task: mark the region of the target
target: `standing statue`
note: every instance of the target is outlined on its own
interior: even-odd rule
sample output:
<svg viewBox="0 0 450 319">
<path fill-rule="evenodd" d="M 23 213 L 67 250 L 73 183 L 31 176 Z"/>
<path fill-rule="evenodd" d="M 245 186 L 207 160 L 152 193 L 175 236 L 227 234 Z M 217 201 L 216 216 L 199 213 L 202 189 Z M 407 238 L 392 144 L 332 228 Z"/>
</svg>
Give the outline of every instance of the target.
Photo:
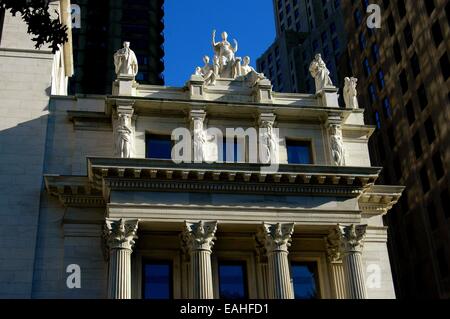
<svg viewBox="0 0 450 319">
<path fill-rule="evenodd" d="M 346 108 L 355 109 L 357 109 L 359 106 L 357 98 L 357 83 L 358 79 L 353 77 L 346 77 L 345 80 L 345 84 L 343 92 Z"/>
<path fill-rule="evenodd" d="M 137 58 L 134 52 L 130 48 L 130 42 L 123 42 L 123 48 L 118 50 L 114 55 L 115 72 L 117 76 L 122 75 L 129 75 L 136 76 L 138 72 L 138 63 Z"/>
<path fill-rule="evenodd" d="M 263 163 L 274 163 L 278 162 L 278 148 L 277 137 L 273 129 L 273 122 L 269 121 L 263 121 L 261 127 L 262 131 L 261 138 L 259 145 L 260 149 L 260 161 Z"/>
<path fill-rule="evenodd" d="M 117 129 L 117 147 L 120 158 L 130 158 L 131 156 L 132 131 L 130 123 L 131 121 L 130 115 L 121 113 L 119 115 L 119 123 Z"/>
<path fill-rule="evenodd" d="M 218 73 L 218 66 L 216 63 L 213 65 L 210 64 L 210 59 L 207 55 L 203 57 L 204 64 L 205 63 L 203 67 L 197 67 L 196 70 L 195 75 L 200 75 L 204 78 L 206 86 L 207 85 L 213 85 L 215 84 L 215 80 Z"/>
<path fill-rule="evenodd" d="M 310 66 L 309 70 L 313 78 L 315 79 L 316 91 L 317 92 L 321 91 L 323 88 L 327 87 L 334 86 L 331 79 L 329 75 L 330 73 L 325 63 L 322 59 L 320 54 L 316 54 L 315 58 L 310 65 Z"/>
<path fill-rule="evenodd" d="M 339 166 L 344 166 L 345 164 L 344 148 L 341 127 L 338 125 L 331 125 L 330 130 L 330 144 L 331 148 L 332 158 L 334 165 Z"/>
<path fill-rule="evenodd" d="M 236 58 L 235 55 L 238 49 L 238 42 L 234 39 L 235 46 L 233 48 L 227 40 L 228 36 L 227 32 L 222 32 L 222 41 L 218 42 L 215 41 L 216 30 L 213 30 L 212 37 L 212 44 L 214 51 L 215 57 L 219 58 L 218 59 L 219 73 L 220 77 L 227 77 L 236 78 L 239 74 L 239 66 L 240 58 Z"/>
<path fill-rule="evenodd" d="M 194 156 L 194 162 L 198 163 L 199 162 L 203 162 L 203 161 L 205 157 L 204 150 L 205 144 L 207 140 L 206 134 L 203 127 L 203 121 L 200 119 L 195 119 L 194 121 L 193 134 Z"/>
</svg>

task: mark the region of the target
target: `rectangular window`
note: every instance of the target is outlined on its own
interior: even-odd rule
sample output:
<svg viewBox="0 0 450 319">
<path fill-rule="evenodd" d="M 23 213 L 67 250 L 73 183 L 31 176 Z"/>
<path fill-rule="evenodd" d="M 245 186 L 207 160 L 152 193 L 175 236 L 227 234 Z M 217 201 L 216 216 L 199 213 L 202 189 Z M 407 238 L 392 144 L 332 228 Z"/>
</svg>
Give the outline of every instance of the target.
<svg viewBox="0 0 450 319">
<path fill-rule="evenodd" d="M 363 62 L 363 65 L 365 73 L 367 77 L 370 76 L 371 72 L 371 70 L 369 62 L 367 58 L 365 58 Z"/>
<path fill-rule="evenodd" d="M 173 293 L 172 288 L 173 284 L 172 279 L 173 277 L 172 264 L 171 260 L 166 262 L 145 262 L 143 266 L 143 299 L 173 299 Z"/>
<path fill-rule="evenodd" d="M 408 83 L 407 76 L 405 70 L 403 70 L 400 75 L 400 77 L 399 75 L 400 81 L 402 92 L 404 95 L 408 90 Z"/>
<path fill-rule="evenodd" d="M 431 29 L 434 42 L 436 47 L 437 47 L 442 43 L 443 39 L 443 37 L 439 21 L 437 21 L 432 25 Z"/>
<path fill-rule="evenodd" d="M 440 152 L 436 152 L 438 153 L 434 154 L 432 159 L 434 171 L 435 173 L 436 179 L 439 181 L 444 175 L 445 174 L 443 164 L 441 159 Z"/>
<path fill-rule="evenodd" d="M 406 108 L 407 116 L 409 124 L 410 125 L 412 125 L 415 121 L 416 120 L 415 115 L 414 107 L 411 100 L 409 100 L 405 107 Z"/>
<path fill-rule="evenodd" d="M 246 270 L 246 266 L 245 262 L 234 262 L 226 261 L 220 262 L 219 260 L 219 295 L 221 299 L 247 299 L 248 295 Z"/>
<path fill-rule="evenodd" d="M 417 54 L 415 52 L 414 54 L 410 61 L 412 71 L 415 78 L 420 74 L 420 66 Z"/>
<path fill-rule="evenodd" d="M 443 77 L 445 81 L 450 77 L 450 62 L 447 54 L 446 51 L 440 59 L 440 62 L 441 70 Z"/>
<path fill-rule="evenodd" d="M 318 280 L 318 268 L 316 262 L 297 262 L 291 264 L 291 268 L 292 276 L 294 287 L 294 293 L 295 299 L 319 299 L 320 297 L 319 287 Z"/>
<path fill-rule="evenodd" d="M 311 143 L 307 141 L 286 140 L 287 153 L 288 157 L 288 164 L 312 164 Z"/>
<path fill-rule="evenodd" d="M 416 158 L 418 159 L 422 155 L 423 151 L 422 149 L 420 135 L 418 131 L 413 137 L 414 151 L 415 149 Z"/>
<path fill-rule="evenodd" d="M 420 178 L 422 186 L 423 193 L 426 194 L 430 189 L 430 185 L 427 171 L 427 167 L 425 165 L 420 171 Z"/>
<path fill-rule="evenodd" d="M 433 123 L 431 117 L 427 119 L 424 124 L 427 137 L 429 144 L 431 144 L 435 141 L 436 137 L 436 136 Z"/>
<path fill-rule="evenodd" d="M 171 136 L 166 135 L 162 135 L 146 134 L 146 158 L 159 159 L 171 159 L 171 155 L 172 145 Z"/>
</svg>

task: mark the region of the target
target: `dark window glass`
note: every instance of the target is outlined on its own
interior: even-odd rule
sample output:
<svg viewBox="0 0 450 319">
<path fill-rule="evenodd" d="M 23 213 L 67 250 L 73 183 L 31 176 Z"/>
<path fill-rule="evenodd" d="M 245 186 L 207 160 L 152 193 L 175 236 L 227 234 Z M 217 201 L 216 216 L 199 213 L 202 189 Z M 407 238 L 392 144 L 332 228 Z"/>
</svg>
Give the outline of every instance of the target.
<svg viewBox="0 0 450 319">
<path fill-rule="evenodd" d="M 440 154 L 440 152 L 436 152 L 438 153 L 434 154 L 433 158 L 432 158 L 434 170 L 435 171 L 436 179 L 439 180 L 444 176 L 444 169 Z"/>
<path fill-rule="evenodd" d="M 426 108 L 428 104 L 428 100 L 426 91 L 424 85 L 422 84 L 417 91 L 419 102 L 420 106 L 422 110 Z"/>
<path fill-rule="evenodd" d="M 417 54 L 415 52 L 414 54 L 410 61 L 411 67 L 414 77 L 417 77 L 420 73 L 420 66 Z"/>
<path fill-rule="evenodd" d="M 423 193 L 426 194 L 430 189 L 430 185 L 427 170 L 426 166 L 425 166 L 421 169 L 420 174 L 420 178 L 422 186 Z"/>
<path fill-rule="evenodd" d="M 146 139 L 146 158 L 161 159 L 171 159 L 172 142 L 170 136 L 163 135 L 159 135 L 147 134 Z"/>
<path fill-rule="evenodd" d="M 411 100 L 409 100 L 405 107 L 406 109 L 408 121 L 411 126 L 415 121 L 416 119 L 415 117 L 415 113 L 413 104 Z"/>
<path fill-rule="evenodd" d="M 400 18 L 402 18 L 406 15 L 406 11 L 405 4 L 404 0 L 398 0 L 397 5 L 398 11 Z"/>
<path fill-rule="evenodd" d="M 438 223 L 436 208 L 433 202 L 430 202 L 427 207 L 427 209 L 430 225 L 433 230 L 435 230 L 437 229 L 439 224 Z"/>
<path fill-rule="evenodd" d="M 435 43 L 435 46 L 438 47 L 441 43 L 443 41 L 443 37 L 439 21 L 437 21 L 432 25 L 431 32 L 432 30 L 433 39 Z"/>
<path fill-rule="evenodd" d="M 388 21 L 388 27 L 390 35 L 393 36 L 395 33 L 396 29 L 394 20 L 392 14 L 388 17 L 387 23 Z"/>
<path fill-rule="evenodd" d="M 415 152 L 417 158 L 419 158 L 422 154 L 423 153 L 421 144 L 420 135 L 418 131 L 414 136 L 413 139 L 414 148 Z"/>
<path fill-rule="evenodd" d="M 431 144 L 435 141 L 436 137 L 436 136 L 432 120 L 433 119 L 429 118 L 425 121 L 425 128 L 427 137 L 429 144 Z"/>
<path fill-rule="evenodd" d="M 219 150 L 219 158 L 221 158 L 223 162 L 227 162 L 232 163 L 243 161 L 243 157 L 244 141 L 239 140 L 239 142 L 237 138 L 234 138 L 234 141 L 228 140 L 227 138 L 223 138 L 223 143 L 222 150 Z"/>
<path fill-rule="evenodd" d="M 303 263 L 294 263 L 291 265 L 293 282 L 294 286 L 294 293 L 295 299 L 318 299 L 319 297 L 318 273 L 317 268 L 317 263 L 311 262 L 305 262 Z"/>
<path fill-rule="evenodd" d="M 442 74 L 444 78 L 444 80 L 447 80 L 450 76 L 450 64 L 449 59 L 447 53 L 443 53 L 445 54 L 440 58 L 440 63 Z"/>
<path fill-rule="evenodd" d="M 372 104 L 373 103 L 377 100 L 377 94 L 375 86 L 372 84 L 370 84 L 368 88 L 369 96 Z"/>
<path fill-rule="evenodd" d="M 449 273 L 449 265 L 447 259 L 447 255 L 445 252 L 444 248 L 441 248 L 437 250 L 436 255 L 438 263 L 440 273 L 442 278 L 444 278 L 448 277 Z"/>
<path fill-rule="evenodd" d="M 383 103 L 383 111 L 385 118 L 391 118 L 392 116 L 391 106 L 390 102 L 388 98 L 384 98 Z"/>
<path fill-rule="evenodd" d="M 286 144 L 288 156 L 288 164 L 312 164 L 311 143 L 304 141 L 286 140 Z"/>
<path fill-rule="evenodd" d="M 379 59 L 380 55 L 379 51 L 379 47 L 376 43 L 372 45 L 372 57 L 374 61 L 375 64 Z"/>
<path fill-rule="evenodd" d="M 403 70 L 400 75 L 400 82 L 403 95 L 404 94 L 408 91 L 408 85 L 407 76 L 405 70 Z"/>
<path fill-rule="evenodd" d="M 356 28 L 361 24 L 362 20 L 362 15 L 360 10 L 358 9 L 356 9 L 354 13 L 354 19 Z"/>
<path fill-rule="evenodd" d="M 425 4 L 428 15 L 431 15 L 435 8 L 434 1 L 435 0 L 425 0 L 423 1 Z"/>
<path fill-rule="evenodd" d="M 402 55 L 399 43 L 397 42 L 399 41 L 395 41 L 394 44 L 393 48 L 394 50 L 394 56 L 397 64 L 401 62 L 402 58 Z"/>
<path fill-rule="evenodd" d="M 377 75 L 377 83 L 380 90 L 381 90 L 385 87 L 384 72 L 382 70 L 378 70 Z"/>
<path fill-rule="evenodd" d="M 371 74 L 371 70 L 369 62 L 367 58 L 365 58 L 363 62 L 363 65 L 366 76 L 369 76 Z"/>
<path fill-rule="evenodd" d="M 149 262 L 144 264 L 144 283 L 143 285 L 144 291 L 143 295 L 144 299 L 169 299 L 173 298 L 172 293 L 172 262 Z"/>
<path fill-rule="evenodd" d="M 241 262 L 219 262 L 219 294 L 221 299 L 247 299 L 246 270 L 245 263 Z"/>
<path fill-rule="evenodd" d="M 362 31 L 359 35 L 359 42 L 360 50 L 363 51 L 366 47 L 366 40 L 365 36 L 363 32 Z"/>
<path fill-rule="evenodd" d="M 445 189 L 441 192 L 440 197 L 441 201 L 442 209 L 446 217 L 446 218 L 450 218 L 450 195 L 448 191 L 448 189 Z"/>
<path fill-rule="evenodd" d="M 412 45 L 413 41 L 412 31 L 410 26 L 411 25 L 407 24 L 403 31 L 404 36 L 407 47 L 410 47 Z"/>
<path fill-rule="evenodd" d="M 380 116 L 378 111 L 376 111 L 375 114 L 375 120 L 377 128 L 380 129 L 381 127 L 381 121 Z"/>
<path fill-rule="evenodd" d="M 397 176 L 398 180 L 400 180 L 402 176 L 402 170 L 400 161 L 398 156 L 397 155 L 394 159 L 393 163 L 396 176 Z"/>
</svg>

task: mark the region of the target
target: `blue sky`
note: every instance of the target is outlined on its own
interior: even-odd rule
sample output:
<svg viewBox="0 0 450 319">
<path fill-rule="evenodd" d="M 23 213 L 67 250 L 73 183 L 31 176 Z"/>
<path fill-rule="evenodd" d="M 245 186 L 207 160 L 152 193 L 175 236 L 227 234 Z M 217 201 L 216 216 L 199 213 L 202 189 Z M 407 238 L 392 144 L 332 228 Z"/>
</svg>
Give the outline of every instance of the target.
<svg viewBox="0 0 450 319">
<path fill-rule="evenodd" d="M 165 15 L 164 19 L 165 27 L 164 33 L 165 39 L 164 47 L 165 51 L 165 67 L 164 76 L 166 86 L 183 86 L 197 66 L 203 65 L 202 56 L 207 55 L 212 56 L 211 35 L 213 29 L 217 29 L 216 41 L 220 40 L 221 31 L 228 31 L 230 44 L 235 38 L 239 45 L 237 56 L 251 56 L 251 65 L 255 66 L 256 60 L 271 44 L 275 38 L 275 31 L 272 0 L 230 0 L 226 1 L 212 0 L 166 0 L 164 5 Z"/>
</svg>

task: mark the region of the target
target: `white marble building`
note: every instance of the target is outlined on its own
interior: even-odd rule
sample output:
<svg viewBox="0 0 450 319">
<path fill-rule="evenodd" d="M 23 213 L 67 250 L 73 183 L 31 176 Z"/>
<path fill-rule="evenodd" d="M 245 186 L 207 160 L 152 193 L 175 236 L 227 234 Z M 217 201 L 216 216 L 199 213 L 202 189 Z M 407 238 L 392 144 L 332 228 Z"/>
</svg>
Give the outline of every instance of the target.
<svg viewBox="0 0 450 319">
<path fill-rule="evenodd" d="M 250 67 L 248 58 L 236 57 L 237 46 L 230 46 L 223 33 L 221 42 L 214 42 L 214 57 L 198 68 L 182 88 L 141 85 L 133 80 L 138 68 L 127 43 L 115 56 L 117 75 L 110 96 L 53 96 L 37 106 L 37 101 L 27 101 L 15 110 L 23 118 L 7 128 L 5 117 L 1 119 L 0 137 L 8 136 L 8 145 L 2 140 L 0 148 L 17 147 L 19 137 L 25 143 L 19 151 L 0 155 L 3 165 L 8 164 L 0 187 L 13 189 L 2 200 L 2 214 L 9 220 L 0 236 L 0 243 L 11 251 L 1 254 L 0 297 L 65 298 L 267 298 L 271 299 L 312 298 L 395 298 L 386 244 L 387 230 L 381 218 L 400 197 L 403 187 L 374 185 L 381 168 L 371 167 L 367 145 L 374 128 L 363 124 L 363 109 L 338 106 L 337 90 L 328 79 L 326 66 L 318 59 L 310 67 L 320 88 L 315 95 L 278 93 L 273 91 L 270 81 Z M 218 145 L 212 163 L 175 163 L 171 158 L 171 133 L 182 127 L 208 139 L 207 129 L 258 128 L 269 126 L 278 131 L 280 142 L 277 146 L 259 136 L 258 149 L 264 148 L 280 162 L 275 172 L 262 169 L 267 166 L 232 138 L 226 147 L 237 150 L 236 161 L 221 163 L 224 151 Z M 80 288 L 68 285 L 67 266 L 80 268 Z M 19 136 L 20 127 L 39 122 L 39 137 Z M 205 140 L 194 139 L 191 150 L 202 149 L 204 158 L 211 148 Z M 0 66 L 4 65 L 5 51 L 0 49 Z M 6 96 L 15 96 L 0 89 L 2 104 Z M 21 258 L 28 262 L 21 269 Z M 40 112 L 30 112 L 34 105 Z"/>
</svg>

